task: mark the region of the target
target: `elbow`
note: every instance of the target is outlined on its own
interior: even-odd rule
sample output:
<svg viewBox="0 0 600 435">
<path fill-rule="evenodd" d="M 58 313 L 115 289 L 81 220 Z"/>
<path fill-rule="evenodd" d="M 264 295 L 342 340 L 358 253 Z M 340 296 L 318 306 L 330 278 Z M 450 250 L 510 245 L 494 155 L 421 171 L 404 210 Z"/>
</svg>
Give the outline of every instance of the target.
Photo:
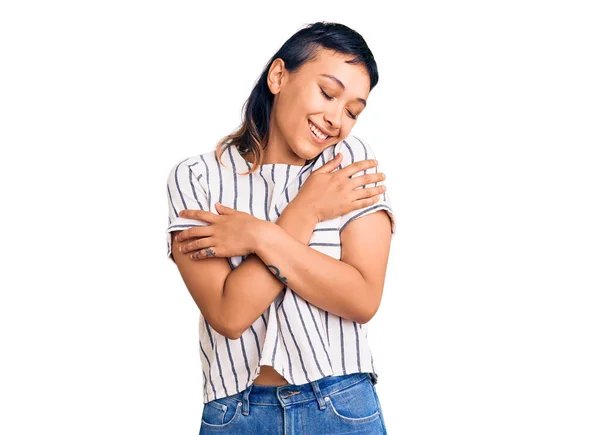
<svg viewBox="0 0 600 435">
<path fill-rule="evenodd" d="M 233 331 L 228 334 L 227 337 L 228 338 L 231 340 L 236 340 L 240 338 L 242 334 L 242 333 L 236 330 L 237 331 Z"/>
<path fill-rule="evenodd" d="M 375 296 L 372 291 L 372 288 L 368 288 L 365 303 L 361 304 L 358 312 L 354 321 L 359 324 L 366 324 L 374 317 L 378 310 L 380 305 L 381 299 L 381 292 L 375 292 L 380 296 Z"/>
<path fill-rule="evenodd" d="M 375 310 L 365 311 L 364 309 L 359 314 L 357 318 L 355 318 L 355 322 L 359 324 L 363 325 L 369 322 L 374 316 L 377 310 Z"/>
<path fill-rule="evenodd" d="M 238 328 L 236 323 L 230 320 L 225 314 L 227 314 L 219 310 L 216 310 L 211 312 L 204 315 L 205 319 L 213 330 L 219 334 L 229 339 L 233 340 L 238 339 L 241 335 Z"/>
<path fill-rule="evenodd" d="M 208 322 L 212 329 L 221 335 L 231 340 L 235 340 L 239 338 L 242 334 L 238 328 L 232 327 L 231 323 L 225 322 L 212 322 L 207 319 Z"/>
<path fill-rule="evenodd" d="M 220 310 L 218 310 L 217 318 L 213 320 L 216 327 L 217 328 L 213 327 L 218 333 L 227 338 L 231 340 L 235 340 L 241 337 L 244 330 L 240 328 L 239 321 L 239 314 L 235 316 L 235 313 L 229 313 L 223 308 Z"/>
<path fill-rule="evenodd" d="M 231 340 L 236 340 L 240 338 L 243 332 L 236 323 L 226 320 L 228 319 L 224 319 L 221 323 L 221 330 L 222 330 L 221 334 Z"/>
<path fill-rule="evenodd" d="M 222 329 L 221 335 L 222 335 L 231 340 L 236 340 L 240 338 L 242 334 L 236 329 L 232 329 L 224 328 L 226 329 Z"/>
<path fill-rule="evenodd" d="M 249 325 L 247 327 L 243 327 L 240 322 L 242 321 L 241 317 L 238 312 L 238 314 L 231 317 L 224 318 L 222 324 L 222 328 L 225 333 L 224 335 L 231 340 L 236 340 L 240 338 L 246 329 Z"/>
<path fill-rule="evenodd" d="M 219 318 L 218 323 L 220 327 L 219 333 L 227 338 L 231 340 L 236 340 L 240 338 L 244 331 L 244 329 L 240 328 L 239 322 L 240 320 L 240 313 L 232 312 L 232 309 L 228 309 L 228 305 L 223 302 L 219 311 Z M 224 289 L 223 294 L 227 293 L 227 279 L 224 285 Z"/>
</svg>

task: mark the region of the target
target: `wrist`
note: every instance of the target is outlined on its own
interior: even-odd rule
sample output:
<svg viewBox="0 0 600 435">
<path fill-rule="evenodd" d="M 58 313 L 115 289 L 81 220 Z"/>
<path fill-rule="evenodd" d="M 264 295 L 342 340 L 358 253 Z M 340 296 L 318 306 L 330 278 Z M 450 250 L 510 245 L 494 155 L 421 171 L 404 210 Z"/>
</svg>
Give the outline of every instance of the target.
<svg viewBox="0 0 600 435">
<path fill-rule="evenodd" d="M 303 221 L 311 223 L 313 229 L 319 221 L 317 214 L 312 206 L 295 200 L 292 200 L 285 208 L 282 214 L 292 214 Z"/>
<path fill-rule="evenodd" d="M 256 225 L 255 229 L 253 234 L 254 244 L 252 248 L 252 253 L 260 257 L 262 251 L 268 246 L 269 242 L 275 240 L 281 236 L 278 232 L 285 231 L 273 222 L 267 221 L 262 221 Z"/>
<path fill-rule="evenodd" d="M 252 253 L 258 255 L 258 250 L 259 252 L 261 246 L 264 246 L 265 241 L 271 238 L 276 237 L 275 233 L 279 228 L 274 222 L 266 221 L 259 219 L 257 219 L 258 222 L 254 226 L 252 232 L 252 245 L 251 247 Z"/>
</svg>

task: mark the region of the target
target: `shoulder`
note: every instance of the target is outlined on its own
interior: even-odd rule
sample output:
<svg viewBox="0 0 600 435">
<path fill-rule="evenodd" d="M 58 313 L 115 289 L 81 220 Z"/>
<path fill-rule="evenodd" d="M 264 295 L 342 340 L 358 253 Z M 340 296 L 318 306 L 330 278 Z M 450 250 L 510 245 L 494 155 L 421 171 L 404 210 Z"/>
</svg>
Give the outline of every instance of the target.
<svg viewBox="0 0 600 435">
<path fill-rule="evenodd" d="M 334 146 L 333 153 L 342 153 L 343 159 L 341 166 L 344 167 L 355 162 L 375 158 L 375 154 L 368 142 L 363 138 L 353 135 L 348 135 L 346 138 Z"/>
<path fill-rule="evenodd" d="M 216 158 L 216 152 L 214 151 L 207 152 L 187 157 L 179 161 L 172 166 L 171 167 L 168 174 L 168 183 L 172 183 L 182 179 L 182 177 L 189 178 L 191 173 L 196 179 L 200 179 L 209 169 L 211 165 L 213 165 Z"/>
</svg>

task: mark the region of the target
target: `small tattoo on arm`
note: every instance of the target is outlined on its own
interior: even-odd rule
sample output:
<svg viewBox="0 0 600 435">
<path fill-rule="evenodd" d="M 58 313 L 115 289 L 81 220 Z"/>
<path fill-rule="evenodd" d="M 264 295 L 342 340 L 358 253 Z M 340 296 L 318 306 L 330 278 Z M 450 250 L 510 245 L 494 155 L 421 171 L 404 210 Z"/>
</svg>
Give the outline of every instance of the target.
<svg viewBox="0 0 600 435">
<path fill-rule="evenodd" d="M 268 265 L 266 266 L 270 269 L 273 269 L 274 271 L 275 276 L 284 283 L 287 284 L 287 278 L 280 276 L 280 272 L 278 268 L 273 265 Z"/>
</svg>

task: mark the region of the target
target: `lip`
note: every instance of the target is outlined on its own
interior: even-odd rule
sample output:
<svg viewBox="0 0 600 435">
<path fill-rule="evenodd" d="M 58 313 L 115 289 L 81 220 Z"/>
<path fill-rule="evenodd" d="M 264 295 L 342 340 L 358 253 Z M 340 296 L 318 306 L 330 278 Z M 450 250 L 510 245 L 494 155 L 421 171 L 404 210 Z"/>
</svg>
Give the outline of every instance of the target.
<svg viewBox="0 0 600 435">
<path fill-rule="evenodd" d="M 314 141 L 319 144 L 323 144 L 333 137 L 332 135 L 327 135 L 329 136 L 325 139 L 320 139 L 319 137 L 315 136 L 311 130 L 310 126 L 311 122 L 313 124 L 322 131 L 320 127 L 310 121 L 309 120 L 308 125 L 309 134 L 313 140 Z"/>
</svg>

